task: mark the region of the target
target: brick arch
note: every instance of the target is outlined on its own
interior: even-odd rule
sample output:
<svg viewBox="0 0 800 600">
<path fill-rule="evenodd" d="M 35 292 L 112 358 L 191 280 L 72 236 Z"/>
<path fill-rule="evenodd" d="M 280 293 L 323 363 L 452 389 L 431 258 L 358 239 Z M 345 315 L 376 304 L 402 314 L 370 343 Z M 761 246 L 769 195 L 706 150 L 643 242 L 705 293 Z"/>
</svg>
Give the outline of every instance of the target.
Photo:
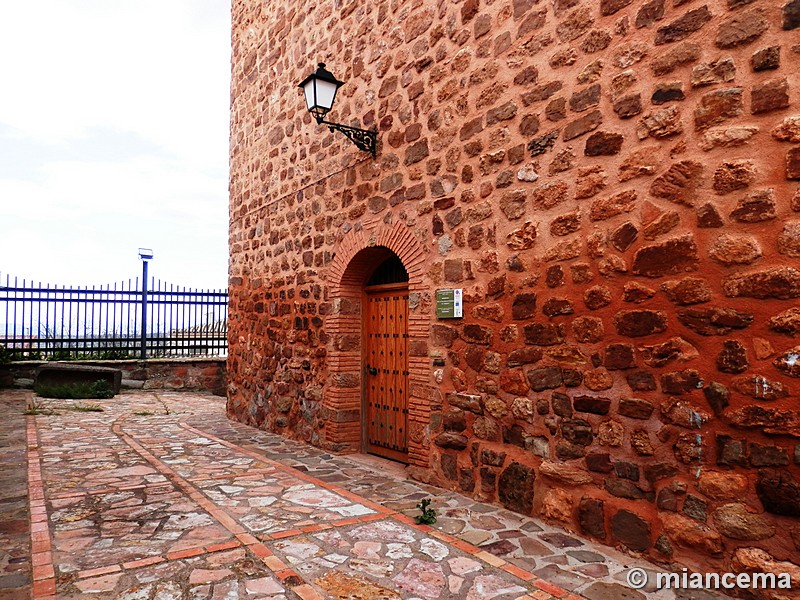
<svg viewBox="0 0 800 600">
<path fill-rule="evenodd" d="M 375 265 L 394 254 L 400 258 L 409 275 L 409 294 L 412 299 L 408 320 L 409 346 L 409 397 L 408 401 L 409 465 L 429 467 L 429 437 L 431 386 L 431 366 L 427 346 L 430 329 L 430 314 L 423 312 L 417 300 L 428 290 L 423 285 L 425 252 L 408 227 L 401 223 L 390 225 L 377 222 L 350 231 L 337 243 L 335 255 L 326 273 L 327 295 L 333 309 L 326 319 L 325 328 L 329 337 L 327 349 L 327 375 L 323 402 L 325 425 L 325 448 L 341 452 L 359 452 L 362 447 L 362 329 L 361 306 L 363 288 Z"/>
</svg>

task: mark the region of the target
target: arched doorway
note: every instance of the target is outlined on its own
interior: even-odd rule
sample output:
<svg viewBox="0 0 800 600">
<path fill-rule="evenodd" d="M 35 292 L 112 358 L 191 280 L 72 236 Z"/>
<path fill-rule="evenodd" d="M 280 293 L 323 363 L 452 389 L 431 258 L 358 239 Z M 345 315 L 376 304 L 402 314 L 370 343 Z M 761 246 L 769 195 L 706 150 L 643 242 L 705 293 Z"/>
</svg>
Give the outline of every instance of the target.
<svg viewBox="0 0 800 600">
<path fill-rule="evenodd" d="M 408 462 L 408 400 L 409 396 L 408 325 L 409 276 L 399 257 L 393 253 L 378 264 L 366 282 L 362 304 L 362 322 L 363 342 L 362 363 L 363 367 L 362 436 L 364 448 L 367 452 L 406 463 Z"/>
<path fill-rule="evenodd" d="M 408 371 L 407 390 L 407 456 L 396 458 L 416 468 L 429 469 L 431 404 L 438 392 L 432 382 L 431 361 L 428 347 L 433 306 L 430 285 L 426 280 L 427 253 L 411 229 L 401 219 L 390 225 L 378 220 L 351 228 L 337 243 L 334 254 L 325 274 L 327 285 L 325 295 L 330 301 L 325 319 L 327 376 L 323 399 L 322 446 L 332 452 L 364 452 L 368 435 L 364 431 L 367 420 L 364 404 L 364 392 L 368 376 L 365 369 L 364 309 L 367 287 L 380 264 L 393 257 L 398 257 L 408 275 L 407 358 Z"/>
</svg>

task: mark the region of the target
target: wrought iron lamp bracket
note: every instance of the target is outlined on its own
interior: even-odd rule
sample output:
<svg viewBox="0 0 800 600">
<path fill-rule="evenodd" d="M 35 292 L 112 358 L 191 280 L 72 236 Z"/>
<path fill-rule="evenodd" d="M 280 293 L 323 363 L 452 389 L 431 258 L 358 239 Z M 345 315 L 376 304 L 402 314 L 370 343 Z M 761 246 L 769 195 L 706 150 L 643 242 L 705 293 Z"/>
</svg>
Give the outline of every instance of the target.
<svg viewBox="0 0 800 600">
<path fill-rule="evenodd" d="M 318 120 L 318 123 L 327 126 L 331 132 L 337 130 L 344 134 L 349 139 L 361 150 L 372 154 L 373 158 L 377 155 L 377 131 L 373 130 L 367 130 L 326 121 L 324 120 Z"/>
</svg>

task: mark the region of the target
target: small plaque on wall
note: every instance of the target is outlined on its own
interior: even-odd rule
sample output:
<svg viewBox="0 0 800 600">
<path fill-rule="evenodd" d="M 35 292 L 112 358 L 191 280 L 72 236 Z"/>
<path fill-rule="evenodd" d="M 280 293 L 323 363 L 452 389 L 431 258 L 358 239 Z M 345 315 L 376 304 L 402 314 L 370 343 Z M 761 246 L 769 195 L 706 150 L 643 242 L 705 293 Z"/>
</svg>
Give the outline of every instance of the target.
<svg viewBox="0 0 800 600">
<path fill-rule="evenodd" d="M 463 289 L 444 289 L 436 291 L 436 310 L 437 318 L 441 319 L 454 318 L 463 318 L 463 300 L 462 302 L 463 293 Z"/>
</svg>

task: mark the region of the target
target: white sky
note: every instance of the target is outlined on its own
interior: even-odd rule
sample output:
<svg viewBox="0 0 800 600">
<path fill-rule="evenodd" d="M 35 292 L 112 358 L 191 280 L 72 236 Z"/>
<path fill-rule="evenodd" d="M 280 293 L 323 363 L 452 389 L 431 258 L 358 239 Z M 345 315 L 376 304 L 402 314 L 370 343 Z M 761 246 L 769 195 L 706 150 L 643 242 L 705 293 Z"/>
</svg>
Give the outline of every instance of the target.
<svg viewBox="0 0 800 600">
<path fill-rule="evenodd" d="M 222 0 L 7 0 L 0 5 L 0 238 L 0 283 L 5 284 L 6 274 L 44 283 L 88 285 L 111 283 L 141 276 L 138 247 L 153 248 L 155 256 L 148 269 L 155 278 L 182 286 L 224 288 L 227 284 L 229 75 L 230 47 L 230 1 Z"/>
</svg>

